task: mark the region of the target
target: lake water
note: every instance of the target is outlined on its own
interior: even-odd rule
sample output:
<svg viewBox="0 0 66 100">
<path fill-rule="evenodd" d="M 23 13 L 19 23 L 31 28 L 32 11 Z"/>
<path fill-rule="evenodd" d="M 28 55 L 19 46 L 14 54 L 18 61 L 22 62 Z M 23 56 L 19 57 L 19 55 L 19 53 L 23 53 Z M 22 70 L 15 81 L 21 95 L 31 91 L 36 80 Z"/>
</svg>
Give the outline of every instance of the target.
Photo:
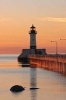
<svg viewBox="0 0 66 100">
<path fill-rule="evenodd" d="M 0 55 L 0 100 L 66 100 L 66 77 L 64 75 L 56 73 L 57 72 L 48 71 L 43 69 L 37 68 L 22 67 L 18 62 L 17 59 L 18 55 Z M 19 93 L 12 93 L 10 90 L 10 88 L 14 85 L 20 85 L 26 88 L 25 89 L 23 92 Z M 36 87 L 40 89 L 34 90 L 30 90 L 31 87 Z"/>
</svg>

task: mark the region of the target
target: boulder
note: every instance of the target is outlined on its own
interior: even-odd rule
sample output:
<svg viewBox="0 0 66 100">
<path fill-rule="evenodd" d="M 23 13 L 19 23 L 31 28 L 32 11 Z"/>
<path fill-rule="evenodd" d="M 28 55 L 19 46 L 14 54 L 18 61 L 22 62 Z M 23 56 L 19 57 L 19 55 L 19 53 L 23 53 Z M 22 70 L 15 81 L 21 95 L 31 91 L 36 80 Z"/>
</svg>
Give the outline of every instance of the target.
<svg viewBox="0 0 66 100">
<path fill-rule="evenodd" d="M 17 85 L 15 85 L 11 87 L 10 91 L 15 92 L 20 92 L 25 90 L 25 88 L 22 88 L 24 87 Z"/>
</svg>

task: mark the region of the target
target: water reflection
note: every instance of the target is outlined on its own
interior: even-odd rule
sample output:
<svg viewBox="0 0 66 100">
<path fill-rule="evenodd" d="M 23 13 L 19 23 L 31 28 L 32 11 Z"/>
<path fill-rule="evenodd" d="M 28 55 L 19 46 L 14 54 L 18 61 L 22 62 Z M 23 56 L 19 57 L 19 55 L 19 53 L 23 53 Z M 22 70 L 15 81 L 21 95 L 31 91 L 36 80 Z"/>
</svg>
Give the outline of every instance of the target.
<svg viewBox="0 0 66 100">
<path fill-rule="evenodd" d="M 30 87 L 33 88 L 37 88 L 37 79 L 36 72 L 36 68 L 31 68 L 30 71 Z M 37 90 L 31 90 L 31 100 L 36 100 L 37 96 Z"/>
</svg>

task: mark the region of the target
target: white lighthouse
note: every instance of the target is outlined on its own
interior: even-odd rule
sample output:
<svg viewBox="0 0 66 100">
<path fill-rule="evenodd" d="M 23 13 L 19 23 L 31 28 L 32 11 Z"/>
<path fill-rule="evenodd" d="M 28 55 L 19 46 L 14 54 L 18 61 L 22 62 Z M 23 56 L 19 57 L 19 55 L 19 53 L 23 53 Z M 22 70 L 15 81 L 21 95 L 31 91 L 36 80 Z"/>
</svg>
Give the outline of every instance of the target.
<svg viewBox="0 0 66 100">
<path fill-rule="evenodd" d="M 46 49 L 37 49 L 36 42 L 36 37 L 37 31 L 36 33 L 36 28 L 33 24 L 30 28 L 30 33 L 29 31 L 30 37 L 30 48 L 28 49 L 23 49 L 22 52 L 18 57 L 18 61 L 24 63 L 29 63 L 29 55 L 33 54 L 38 55 L 36 54 L 42 55 L 46 55 Z"/>
<path fill-rule="evenodd" d="M 33 24 L 30 28 L 30 33 L 29 31 L 30 37 L 30 49 L 34 49 L 35 51 L 36 47 L 36 36 L 37 32 L 36 31 L 36 26 L 35 28 Z"/>
</svg>

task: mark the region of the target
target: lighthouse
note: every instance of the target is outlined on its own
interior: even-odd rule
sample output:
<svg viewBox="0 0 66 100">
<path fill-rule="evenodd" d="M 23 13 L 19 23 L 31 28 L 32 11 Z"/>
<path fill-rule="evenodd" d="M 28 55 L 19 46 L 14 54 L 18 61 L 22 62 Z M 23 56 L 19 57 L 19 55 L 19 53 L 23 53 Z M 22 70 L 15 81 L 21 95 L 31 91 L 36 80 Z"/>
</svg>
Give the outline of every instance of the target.
<svg viewBox="0 0 66 100">
<path fill-rule="evenodd" d="M 29 31 L 30 37 L 30 49 L 36 50 L 36 37 L 37 31 L 36 33 L 36 28 L 33 24 L 30 28 L 30 33 Z"/>
<path fill-rule="evenodd" d="M 34 54 L 35 55 L 39 54 L 37 55 L 46 55 L 46 49 L 37 49 L 36 42 L 36 35 L 37 33 L 36 28 L 33 24 L 30 28 L 29 34 L 30 36 L 30 45 L 29 43 L 30 47 L 29 49 L 22 49 L 22 53 L 18 56 L 18 61 L 24 64 L 25 63 L 29 63 L 30 61 L 29 57 L 32 53 L 32 56 Z"/>
</svg>

